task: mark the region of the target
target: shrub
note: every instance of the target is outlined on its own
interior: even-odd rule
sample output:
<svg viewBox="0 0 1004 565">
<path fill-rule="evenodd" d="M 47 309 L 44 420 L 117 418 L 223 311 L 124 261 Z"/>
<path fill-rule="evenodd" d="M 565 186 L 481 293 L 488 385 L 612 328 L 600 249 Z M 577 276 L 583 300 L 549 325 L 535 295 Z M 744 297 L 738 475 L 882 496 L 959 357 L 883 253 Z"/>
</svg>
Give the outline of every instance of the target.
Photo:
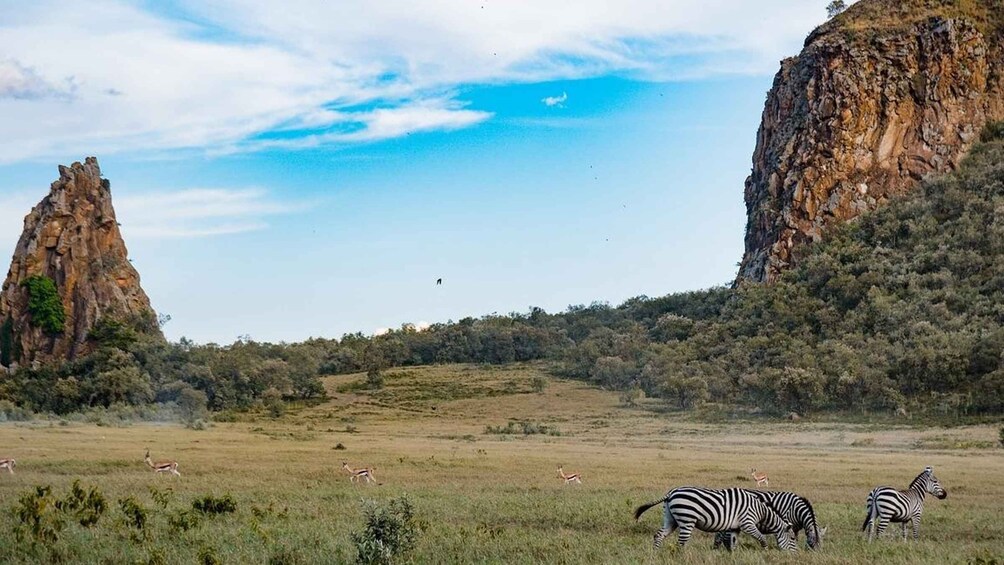
<svg viewBox="0 0 1004 565">
<path fill-rule="evenodd" d="M 197 558 L 200 565 L 222 565 L 223 561 L 218 557 L 215 550 L 211 547 L 207 546 L 203 546 L 198 550 Z"/>
<path fill-rule="evenodd" d="M 148 518 L 146 509 L 142 507 L 136 499 L 131 497 L 122 498 L 118 500 L 119 507 L 124 515 L 125 520 L 125 524 L 129 527 L 137 530 L 145 535 L 145 530 Z"/>
<path fill-rule="evenodd" d="M 1001 447 L 1004 447 L 1004 426 L 1002 426 L 999 431 L 999 442 Z"/>
<path fill-rule="evenodd" d="M 346 450 L 346 448 L 344 444 L 340 442 L 336 444 L 333 449 L 336 450 Z"/>
<path fill-rule="evenodd" d="M 187 531 L 197 526 L 199 522 L 199 516 L 192 511 L 180 510 L 173 513 L 168 516 L 168 524 L 170 529 L 175 533 Z"/>
<path fill-rule="evenodd" d="M 997 122 L 991 122 L 985 125 L 985 126 L 981 133 L 980 141 L 986 143 L 1004 139 L 1004 121 L 999 121 Z"/>
<path fill-rule="evenodd" d="M 186 384 L 179 392 L 177 402 L 177 408 L 179 416 L 186 427 L 194 429 L 197 422 L 202 422 L 203 429 L 205 425 L 204 421 L 208 416 L 208 397 L 204 392 L 197 390 Z"/>
<path fill-rule="evenodd" d="M 385 508 L 373 502 L 366 503 L 363 512 L 366 523 L 363 531 L 351 535 L 357 551 L 357 563 L 366 564 L 389 564 L 405 557 L 415 546 L 419 530 L 415 519 L 413 506 L 405 496 L 390 501 Z"/>
<path fill-rule="evenodd" d="M 504 426 L 486 426 L 484 433 L 490 435 L 539 435 L 562 436 L 560 430 L 553 426 L 527 421 L 510 421 Z"/>
<path fill-rule="evenodd" d="M 544 377 L 538 376 L 534 376 L 530 381 L 531 388 L 538 393 L 542 393 L 546 388 L 549 382 Z"/>
<path fill-rule="evenodd" d="M 383 377 L 381 371 L 375 368 L 367 371 L 366 384 L 367 388 L 375 390 L 382 389 L 384 385 Z"/>
<path fill-rule="evenodd" d="M 15 355 L 15 342 L 13 330 L 13 320 L 8 316 L 0 326 L 0 365 L 5 366 L 10 366 L 14 360 L 19 355 Z"/>
<path fill-rule="evenodd" d="M 27 288 L 29 296 L 28 308 L 34 324 L 50 334 L 62 333 L 65 327 L 65 311 L 55 282 L 49 277 L 42 275 L 36 275 L 27 278 L 22 284 Z"/>
<path fill-rule="evenodd" d="M 282 398 L 282 394 L 275 388 L 270 388 L 262 395 L 262 402 L 272 418 L 279 418 L 285 414 L 286 406 Z"/>
<path fill-rule="evenodd" d="M 37 543 L 55 543 L 58 539 L 58 535 L 65 525 L 65 521 L 56 508 L 55 499 L 52 494 L 51 486 L 36 486 L 34 490 L 26 492 L 19 499 L 13 510 L 14 515 L 19 522 L 16 526 L 15 534 L 19 541 L 28 539 L 33 545 Z"/>
<path fill-rule="evenodd" d="M 828 17 L 832 18 L 838 15 L 843 12 L 847 8 L 846 3 L 842 0 L 833 0 L 827 5 L 826 9 Z"/>
<path fill-rule="evenodd" d="M 216 515 L 235 512 L 237 508 L 237 504 L 231 495 L 227 494 L 222 497 L 218 498 L 208 495 L 196 500 L 192 503 L 193 509 L 204 514 Z"/>
<path fill-rule="evenodd" d="M 69 493 L 62 499 L 55 502 L 56 508 L 65 513 L 73 514 L 76 521 L 83 527 L 90 527 L 95 525 L 106 510 L 106 501 L 102 493 L 94 487 L 86 490 L 81 486 L 79 480 L 74 480 Z"/>
</svg>

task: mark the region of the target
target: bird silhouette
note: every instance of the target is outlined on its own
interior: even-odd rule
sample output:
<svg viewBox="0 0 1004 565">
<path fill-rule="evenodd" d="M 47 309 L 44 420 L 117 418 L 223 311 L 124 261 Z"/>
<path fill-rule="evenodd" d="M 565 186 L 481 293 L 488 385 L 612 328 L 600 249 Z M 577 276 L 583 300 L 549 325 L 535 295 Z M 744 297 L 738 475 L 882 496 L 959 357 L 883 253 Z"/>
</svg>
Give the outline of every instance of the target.
<svg viewBox="0 0 1004 565">
<path fill-rule="evenodd" d="M 438 278 L 436 282 L 436 285 L 441 285 L 442 283 L 442 278 Z"/>
</svg>

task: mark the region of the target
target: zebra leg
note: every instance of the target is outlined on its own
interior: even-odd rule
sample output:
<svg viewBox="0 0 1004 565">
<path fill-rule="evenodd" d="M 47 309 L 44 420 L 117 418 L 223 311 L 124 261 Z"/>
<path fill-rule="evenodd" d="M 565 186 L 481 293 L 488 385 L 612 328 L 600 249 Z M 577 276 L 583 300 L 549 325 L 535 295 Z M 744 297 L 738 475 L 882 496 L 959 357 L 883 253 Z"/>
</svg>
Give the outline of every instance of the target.
<svg viewBox="0 0 1004 565">
<path fill-rule="evenodd" d="M 880 537 L 885 530 L 889 523 L 889 519 L 879 515 L 876 525 L 876 529 L 875 534 L 876 539 L 880 538 Z"/>
<path fill-rule="evenodd" d="M 908 537 L 907 528 L 907 521 L 903 521 L 905 522 L 902 522 L 902 538 L 904 542 L 907 541 Z"/>
<path fill-rule="evenodd" d="M 663 527 L 654 535 L 654 548 L 659 549 L 663 541 L 677 526 L 677 524 L 671 513 L 667 501 L 664 505 Z"/>
<path fill-rule="evenodd" d="M 913 536 L 915 541 L 919 540 L 919 530 L 921 518 L 919 515 L 913 517 L 912 523 L 913 529 Z"/>
<path fill-rule="evenodd" d="M 741 530 L 756 539 L 760 544 L 762 548 L 767 548 L 768 544 L 766 538 L 752 522 L 745 522 L 741 524 Z"/>
<path fill-rule="evenodd" d="M 694 522 L 693 523 L 680 525 L 678 535 L 678 546 L 682 547 L 686 545 L 692 535 L 692 531 L 694 527 Z"/>
</svg>

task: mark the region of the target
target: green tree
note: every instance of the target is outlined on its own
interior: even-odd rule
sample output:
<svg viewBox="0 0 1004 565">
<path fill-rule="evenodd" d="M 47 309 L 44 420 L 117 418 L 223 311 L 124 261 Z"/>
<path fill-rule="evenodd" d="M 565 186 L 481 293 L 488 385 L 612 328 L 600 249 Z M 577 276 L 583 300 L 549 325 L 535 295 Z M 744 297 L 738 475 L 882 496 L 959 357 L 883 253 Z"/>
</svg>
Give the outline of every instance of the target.
<svg viewBox="0 0 1004 565">
<path fill-rule="evenodd" d="M 63 332 L 65 325 L 65 310 L 56 285 L 52 279 L 44 275 L 36 275 L 27 278 L 22 284 L 27 288 L 29 297 L 28 307 L 33 323 L 49 334 L 58 334 Z"/>
</svg>

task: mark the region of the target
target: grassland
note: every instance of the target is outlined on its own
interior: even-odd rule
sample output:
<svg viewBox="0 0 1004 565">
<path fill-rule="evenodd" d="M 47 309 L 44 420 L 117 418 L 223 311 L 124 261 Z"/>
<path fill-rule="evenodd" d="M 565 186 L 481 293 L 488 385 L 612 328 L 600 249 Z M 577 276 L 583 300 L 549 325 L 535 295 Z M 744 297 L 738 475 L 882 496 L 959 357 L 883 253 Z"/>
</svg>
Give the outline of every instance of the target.
<svg viewBox="0 0 1004 565">
<path fill-rule="evenodd" d="M 1004 450 L 995 447 L 998 426 L 927 429 L 923 424 L 737 421 L 709 423 L 661 410 L 661 405 L 622 406 L 618 395 L 575 382 L 549 379 L 543 392 L 534 392 L 533 379 L 544 373 L 536 366 L 497 368 L 451 366 L 386 372 L 382 391 L 360 390 L 364 375 L 333 377 L 325 381 L 331 398 L 324 404 L 294 409 L 278 420 L 262 416 L 197 431 L 171 425 L 96 426 L 43 421 L 0 425 L 0 457 L 17 457 L 16 475 L 0 474 L 0 561 L 18 563 L 49 561 L 100 563 L 190 563 L 215 559 L 225 563 L 338 563 L 354 559 L 351 534 L 362 529 L 361 500 L 409 496 L 424 527 L 412 560 L 424 563 L 856 563 L 1004 563 Z M 732 555 L 712 551 L 710 534 L 698 534 L 686 549 L 651 550 L 651 537 L 660 522 L 659 511 L 648 512 L 638 524 L 630 518 L 633 508 L 677 485 L 752 486 L 747 476 L 752 465 L 771 474 L 771 488 L 797 491 L 813 501 L 822 524 L 830 529 L 821 552 L 790 554 L 761 550 L 748 540 Z M 12 507 L 34 485 L 51 485 L 60 494 L 76 479 L 100 489 L 109 500 L 109 510 L 95 528 L 66 527 L 55 541 L 32 546 L 15 540 Z M 928 500 L 919 544 L 889 538 L 868 546 L 859 533 L 867 490 L 881 483 L 904 487 L 926 465 L 932 465 L 950 494 L 946 501 Z M 239 502 L 236 514 L 203 519 L 188 531 L 170 528 L 167 517 L 189 507 L 197 496 L 229 493 Z M 127 527 L 115 500 L 131 495 L 150 512 L 144 533 Z M 511 420 L 556 428 L 560 435 L 486 434 L 486 426 L 504 427 Z M 342 461 L 375 467 L 380 485 L 353 485 L 339 468 Z M 156 458 L 177 458 L 182 478 L 153 474 L 141 461 L 147 446 Z M 557 466 L 584 474 L 583 484 L 565 487 L 554 473 Z M 149 487 L 170 493 L 166 510 L 156 504 Z"/>
</svg>

